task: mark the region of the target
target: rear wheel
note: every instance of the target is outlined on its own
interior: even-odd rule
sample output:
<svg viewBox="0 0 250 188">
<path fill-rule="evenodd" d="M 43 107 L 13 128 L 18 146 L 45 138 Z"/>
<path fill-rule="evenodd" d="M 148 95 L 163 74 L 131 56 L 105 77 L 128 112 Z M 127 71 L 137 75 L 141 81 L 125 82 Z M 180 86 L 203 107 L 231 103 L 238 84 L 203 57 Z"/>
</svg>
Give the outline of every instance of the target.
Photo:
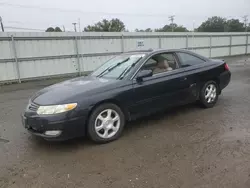
<svg viewBox="0 0 250 188">
<path fill-rule="evenodd" d="M 216 103 L 218 99 L 219 91 L 218 84 L 216 82 L 212 81 L 207 81 L 209 82 L 205 83 L 200 92 L 200 101 L 203 107 L 208 108 L 209 108 L 213 107 Z"/>
<path fill-rule="evenodd" d="M 125 122 L 125 118 L 123 113 L 121 109 L 116 105 L 108 103 L 106 104 L 102 104 L 95 109 L 94 110 L 91 115 L 89 120 L 88 127 L 88 134 L 91 140 L 98 143 L 107 143 L 115 140 L 119 138 L 123 130 Z"/>
</svg>

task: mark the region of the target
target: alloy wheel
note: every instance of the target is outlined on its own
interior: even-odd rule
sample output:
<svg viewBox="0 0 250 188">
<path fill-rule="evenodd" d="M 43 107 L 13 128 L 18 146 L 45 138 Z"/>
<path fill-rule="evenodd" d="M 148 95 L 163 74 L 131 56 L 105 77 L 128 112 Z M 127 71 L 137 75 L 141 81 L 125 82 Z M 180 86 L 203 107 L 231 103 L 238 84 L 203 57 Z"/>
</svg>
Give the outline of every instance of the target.
<svg viewBox="0 0 250 188">
<path fill-rule="evenodd" d="M 214 84 L 210 84 L 206 87 L 205 92 L 205 99 L 207 103 L 211 103 L 215 101 L 217 94 L 217 90 L 215 85 Z"/>
<path fill-rule="evenodd" d="M 116 135 L 116 134 L 119 130 L 121 122 L 120 116 L 119 115 L 115 110 L 111 109 L 105 109 L 107 110 L 103 110 L 97 117 L 95 121 L 95 130 L 98 136 L 104 139 L 108 139 L 111 138 Z"/>
</svg>

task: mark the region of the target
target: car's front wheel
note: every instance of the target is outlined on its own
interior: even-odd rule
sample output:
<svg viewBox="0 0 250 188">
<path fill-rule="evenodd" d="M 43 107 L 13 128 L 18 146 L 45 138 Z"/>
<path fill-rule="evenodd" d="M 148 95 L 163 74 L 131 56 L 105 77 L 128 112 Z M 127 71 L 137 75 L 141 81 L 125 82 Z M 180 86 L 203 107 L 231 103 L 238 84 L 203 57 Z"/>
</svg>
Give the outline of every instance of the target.
<svg viewBox="0 0 250 188">
<path fill-rule="evenodd" d="M 208 108 L 209 108 L 213 107 L 216 103 L 218 99 L 219 89 L 218 84 L 214 81 L 210 81 L 206 83 L 205 83 L 200 92 L 200 101 L 203 107 Z"/>
<path fill-rule="evenodd" d="M 95 108 L 90 117 L 88 125 L 88 134 L 91 140 L 98 143 L 107 143 L 115 140 L 119 138 L 123 130 L 125 123 L 125 119 L 124 115 L 122 111 L 118 106 L 114 104 L 106 103 L 107 104 L 102 104 L 96 108 Z"/>
</svg>

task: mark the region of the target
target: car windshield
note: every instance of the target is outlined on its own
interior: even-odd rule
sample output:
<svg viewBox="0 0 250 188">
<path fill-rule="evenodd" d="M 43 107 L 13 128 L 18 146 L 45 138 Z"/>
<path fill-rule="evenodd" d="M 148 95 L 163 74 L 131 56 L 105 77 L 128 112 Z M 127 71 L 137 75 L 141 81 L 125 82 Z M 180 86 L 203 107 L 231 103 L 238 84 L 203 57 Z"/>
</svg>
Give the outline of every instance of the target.
<svg viewBox="0 0 250 188">
<path fill-rule="evenodd" d="M 122 78 L 127 74 L 129 73 L 131 69 L 141 58 L 145 56 L 145 54 L 141 54 L 126 54 L 118 55 L 104 63 L 103 65 L 94 71 L 91 75 L 97 77 L 104 77 L 116 79 Z"/>
</svg>

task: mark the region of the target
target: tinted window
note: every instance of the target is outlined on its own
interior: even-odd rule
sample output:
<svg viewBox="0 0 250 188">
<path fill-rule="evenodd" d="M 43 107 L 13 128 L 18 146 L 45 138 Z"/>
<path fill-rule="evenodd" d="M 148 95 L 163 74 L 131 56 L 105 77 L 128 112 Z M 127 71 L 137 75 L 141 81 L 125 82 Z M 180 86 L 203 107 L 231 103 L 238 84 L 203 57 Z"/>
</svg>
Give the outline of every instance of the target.
<svg viewBox="0 0 250 188">
<path fill-rule="evenodd" d="M 143 65 L 142 70 L 149 69 L 151 69 L 153 72 L 153 74 L 157 74 L 159 73 L 171 71 L 177 69 L 177 63 L 173 54 L 171 53 L 161 53 L 163 54 L 158 54 L 153 56 Z"/>
<path fill-rule="evenodd" d="M 185 53 L 178 53 L 182 67 L 184 67 L 200 64 L 205 62 L 205 61 L 199 58 L 189 54 Z"/>
</svg>

